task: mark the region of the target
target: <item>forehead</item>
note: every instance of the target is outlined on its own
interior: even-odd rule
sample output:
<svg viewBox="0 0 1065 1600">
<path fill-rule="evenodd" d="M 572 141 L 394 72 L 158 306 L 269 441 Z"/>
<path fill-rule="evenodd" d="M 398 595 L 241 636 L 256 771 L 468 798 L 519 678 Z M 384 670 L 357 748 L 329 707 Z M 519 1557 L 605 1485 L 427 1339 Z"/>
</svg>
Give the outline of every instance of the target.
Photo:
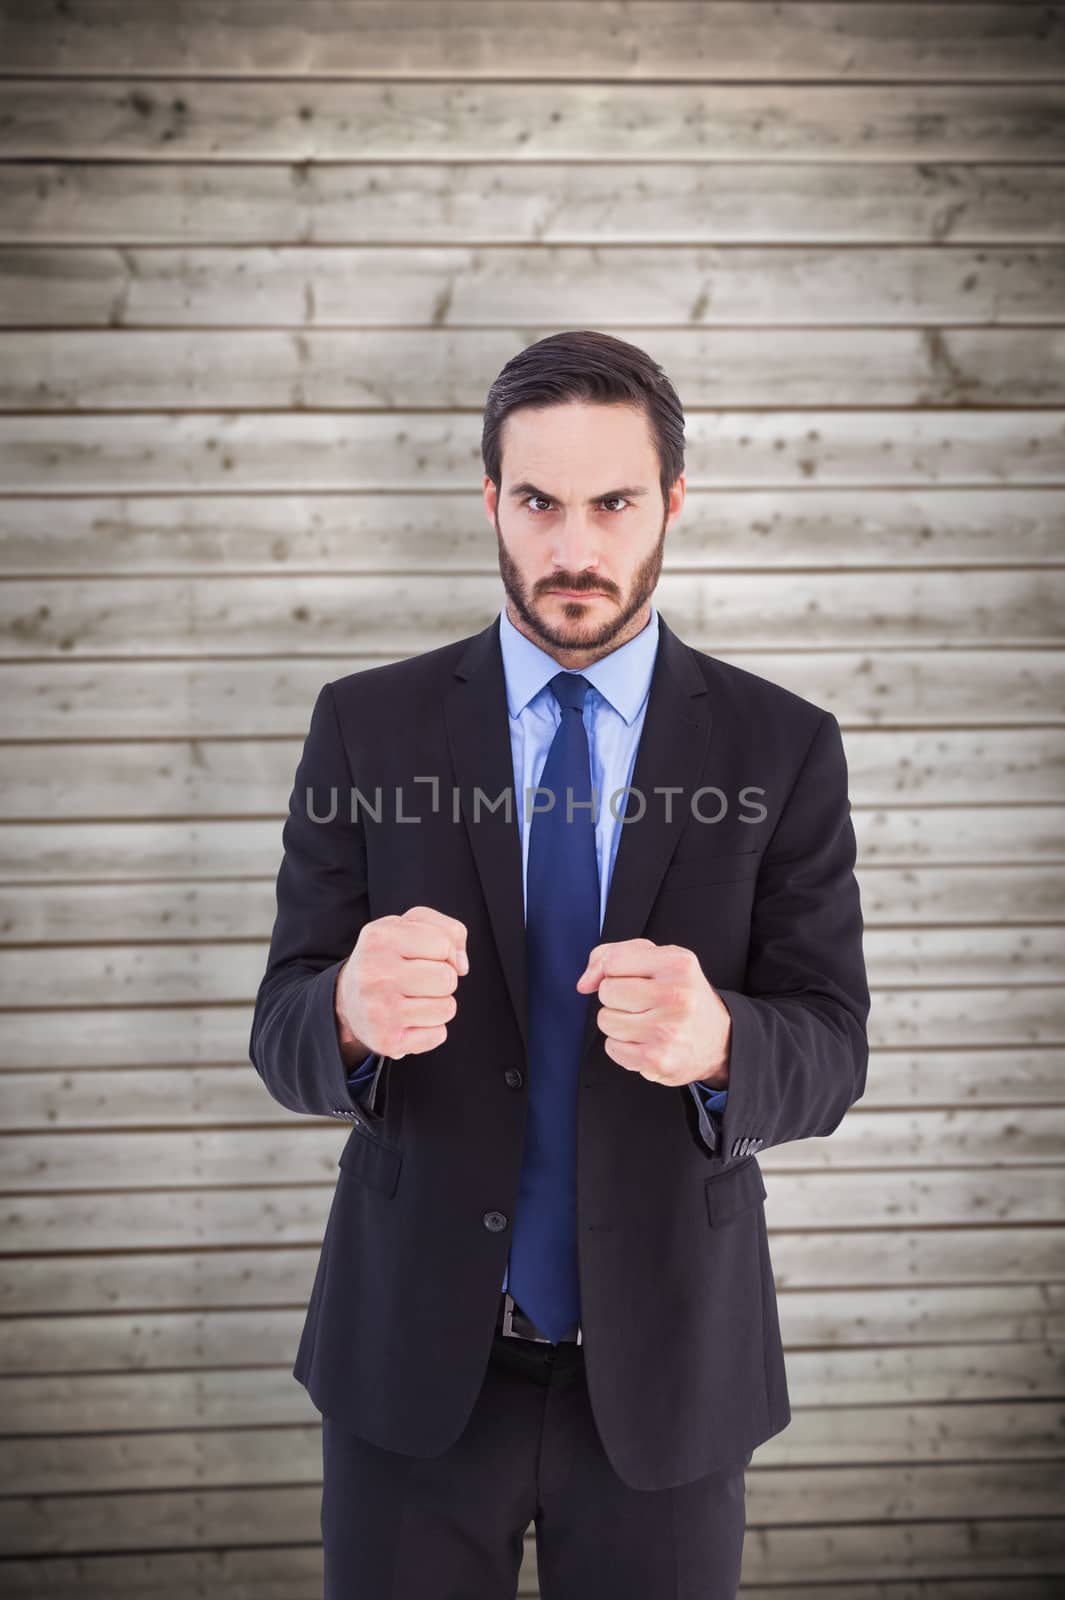
<svg viewBox="0 0 1065 1600">
<path fill-rule="evenodd" d="M 629 404 L 570 402 L 545 408 L 521 407 L 506 416 L 501 433 L 502 468 L 505 479 L 542 479 L 548 474 L 581 484 L 590 477 L 598 479 L 604 471 L 624 473 L 627 482 L 638 468 L 655 473 L 655 452 L 648 418 L 642 410 Z"/>
</svg>

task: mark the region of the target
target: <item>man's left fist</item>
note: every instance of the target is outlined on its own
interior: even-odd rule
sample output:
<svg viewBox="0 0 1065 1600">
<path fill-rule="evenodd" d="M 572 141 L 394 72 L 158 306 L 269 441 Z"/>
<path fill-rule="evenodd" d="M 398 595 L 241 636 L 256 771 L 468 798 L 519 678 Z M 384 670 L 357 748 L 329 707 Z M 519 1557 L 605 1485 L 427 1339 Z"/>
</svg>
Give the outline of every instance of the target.
<svg viewBox="0 0 1065 1600">
<path fill-rule="evenodd" d="M 695 952 L 677 945 L 658 945 L 644 937 L 594 946 L 576 988 L 585 994 L 598 990 L 601 1006 L 596 1020 L 605 1037 L 605 1052 L 620 1065 L 656 1082 L 679 1086 L 698 1080 L 717 1090 L 728 1087 L 731 1014 L 705 976 Z"/>
</svg>

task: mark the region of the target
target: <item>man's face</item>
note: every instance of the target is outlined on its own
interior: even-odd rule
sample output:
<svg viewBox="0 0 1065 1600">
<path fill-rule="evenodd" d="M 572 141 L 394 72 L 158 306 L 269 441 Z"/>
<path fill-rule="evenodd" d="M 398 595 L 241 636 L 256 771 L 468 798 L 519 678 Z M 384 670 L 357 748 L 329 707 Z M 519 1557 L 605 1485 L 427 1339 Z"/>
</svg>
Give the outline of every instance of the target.
<svg viewBox="0 0 1065 1600">
<path fill-rule="evenodd" d="M 684 498 L 684 476 L 679 476 L 664 507 L 659 482 L 659 464 L 646 414 L 629 405 L 568 402 L 545 409 L 522 408 L 509 414 L 502 428 L 501 490 L 484 477 L 484 503 L 496 529 L 500 570 L 508 602 L 508 613 L 520 630 L 567 666 L 583 666 L 635 636 L 649 620 L 651 598 L 661 572 L 666 531 L 679 514 Z"/>
</svg>

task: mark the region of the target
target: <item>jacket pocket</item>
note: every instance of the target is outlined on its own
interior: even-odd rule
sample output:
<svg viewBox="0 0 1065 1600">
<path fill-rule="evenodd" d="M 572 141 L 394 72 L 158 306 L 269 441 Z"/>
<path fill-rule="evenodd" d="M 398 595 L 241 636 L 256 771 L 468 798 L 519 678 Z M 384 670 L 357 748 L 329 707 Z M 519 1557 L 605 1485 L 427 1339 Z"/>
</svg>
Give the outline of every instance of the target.
<svg viewBox="0 0 1065 1600">
<path fill-rule="evenodd" d="M 724 856 L 708 856 L 700 860 L 693 856 L 681 861 L 673 860 L 659 892 L 664 893 L 694 889 L 701 887 L 745 880 L 756 876 L 761 864 L 762 852 L 756 850 Z"/>
<path fill-rule="evenodd" d="M 759 1164 L 753 1156 L 735 1165 L 728 1167 L 706 1179 L 705 1190 L 708 1215 L 711 1225 L 720 1226 L 742 1212 L 762 1203 L 767 1194 Z"/>
<path fill-rule="evenodd" d="M 391 1197 L 397 1188 L 403 1156 L 399 1148 L 382 1138 L 379 1133 L 369 1131 L 363 1122 L 353 1127 L 338 1159 L 338 1165 L 344 1173 Z"/>
</svg>

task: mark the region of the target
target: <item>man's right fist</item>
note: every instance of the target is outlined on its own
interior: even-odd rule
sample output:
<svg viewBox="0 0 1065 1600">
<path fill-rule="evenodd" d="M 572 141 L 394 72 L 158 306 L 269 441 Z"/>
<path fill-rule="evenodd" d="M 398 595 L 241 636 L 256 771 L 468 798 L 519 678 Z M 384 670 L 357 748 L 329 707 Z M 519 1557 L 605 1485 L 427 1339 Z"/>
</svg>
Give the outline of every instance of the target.
<svg viewBox="0 0 1065 1600">
<path fill-rule="evenodd" d="M 465 924 L 428 906 L 414 906 L 401 915 L 388 915 L 369 922 L 362 929 L 354 949 L 341 968 L 335 990 L 335 1009 L 342 1052 L 349 1065 L 371 1052 L 394 1059 L 431 1050 L 446 1041 L 448 1023 L 457 1012 L 454 994 L 460 976 L 469 972 Z"/>
</svg>

